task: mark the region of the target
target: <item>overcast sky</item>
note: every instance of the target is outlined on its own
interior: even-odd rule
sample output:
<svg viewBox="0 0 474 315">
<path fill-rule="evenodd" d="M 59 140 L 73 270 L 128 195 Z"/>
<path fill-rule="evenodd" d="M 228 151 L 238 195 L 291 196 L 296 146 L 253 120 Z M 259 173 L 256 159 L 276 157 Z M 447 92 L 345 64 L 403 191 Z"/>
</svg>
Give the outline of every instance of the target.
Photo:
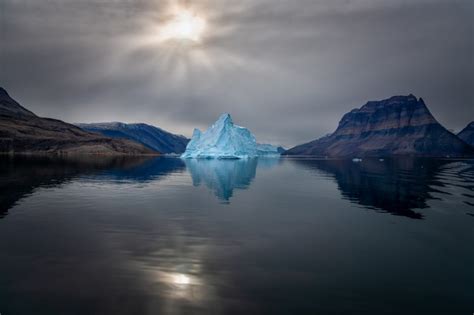
<svg viewBox="0 0 474 315">
<path fill-rule="evenodd" d="M 169 8 L 177 1 L 137 0 L 0 0 L 0 85 L 22 104 L 39 115 L 75 122 L 121 121 L 150 123 L 173 132 L 191 136 L 194 127 L 205 128 L 224 112 L 230 112 L 236 123 L 249 128 L 259 141 L 290 146 L 311 140 L 333 131 L 344 113 L 371 100 L 383 99 L 395 95 L 412 93 L 423 98 L 437 119 L 449 129 L 459 130 L 474 118 L 474 0 L 405 0 L 394 1 L 364 0 L 298 1 L 260 0 L 222 0 L 182 1 L 178 3 L 206 21 L 206 28 L 199 43 L 159 41 L 157 35 L 169 16 Z"/>
</svg>

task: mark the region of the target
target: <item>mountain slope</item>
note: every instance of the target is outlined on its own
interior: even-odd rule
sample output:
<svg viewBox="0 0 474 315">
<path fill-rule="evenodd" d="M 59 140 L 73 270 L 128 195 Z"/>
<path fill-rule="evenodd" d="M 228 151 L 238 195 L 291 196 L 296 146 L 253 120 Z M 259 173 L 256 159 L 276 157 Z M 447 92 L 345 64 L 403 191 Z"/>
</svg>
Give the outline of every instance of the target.
<svg viewBox="0 0 474 315">
<path fill-rule="evenodd" d="M 461 139 L 472 146 L 474 146 L 474 121 L 470 123 L 462 130 L 462 131 L 457 134 L 460 139 Z"/>
<path fill-rule="evenodd" d="M 0 87 L 0 153 L 68 153 L 91 154 L 149 154 L 158 153 L 132 141 L 108 138 L 98 134 L 87 132 L 75 126 L 56 119 L 44 118 L 39 117 L 30 111 L 26 109 L 13 100 L 4 89 Z"/>
<path fill-rule="evenodd" d="M 28 110 L 23 107 L 9 96 L 6 90 L 0 87 L 0 116 L 5 117 L 35 117 L 35 114 Z"/>
<path fill-rule="evenodd" d="M 101 123 L 77 124 L 77 126 L 87 131 L 96 132 L 100 133 L 108 137 L 117 138 L 123 138 L 138 142 L 151 149 L 164 153 L 180 153 L 184 152 L 189 139 L 183 136 L 173 134 L 156 127 L 142 123 L 132 124 L 127 124 L 119 122 L 111 122 L 109 123 Z"/>
<path fill-rule="evenodd" d="M 360 108 L 351 111 L 343 116 L 335 132 L 327 136 L 311 142 L 297 146 L 285 152 L 286 155 L 307 155 L 335 157 L 385 156 L 398 155 L 442 157 L 448 156 L 459 157 L 474 154 L 473 149 L 438 123 L 429 111 L 422 99 L 418 99 L 412 95 L 406 96 L 396 96 L 380 101 L 370 101 Z"/>
</svg>

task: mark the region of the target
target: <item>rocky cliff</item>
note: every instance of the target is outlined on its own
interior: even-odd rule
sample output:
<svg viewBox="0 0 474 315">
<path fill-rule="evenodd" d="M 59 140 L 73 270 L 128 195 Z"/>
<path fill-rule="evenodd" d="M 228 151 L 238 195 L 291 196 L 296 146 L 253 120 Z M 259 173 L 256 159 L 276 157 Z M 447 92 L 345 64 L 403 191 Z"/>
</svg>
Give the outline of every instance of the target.
<svg viewBox="0 0 474 315">
<path fill-rule="evenodd" d="M 6 90 L 0 87 L 0 153 L 59 153 L 96 154 L 156 154 L 157 152 L 149 149 L 140 144 L 128 140 L 114 139 L 98 134 L 85 131 L 75 126 L 56 119 L 44 118 L 39 117 L 19 104 L 9 96 Z"/>
<path fill-rule="evenodd" d="M 309 155 L 325 157 L 351 157 L 374 156 L 391 156 L 395 155 L 412 156 L 443 157 L 449 156 L 454 157 L 468 156 L 474 154 L 473 149 L 438 123 L 430 112 L 422 99 L 418 99 L 413 95 L 406 96 L 396 96 L 380 101 L 370 101 L 360 108 L 355 109 L 344 115 L 334 133 L 314 141 L 297 146 L 285 152 L 286 155 Z"/>
</svg>

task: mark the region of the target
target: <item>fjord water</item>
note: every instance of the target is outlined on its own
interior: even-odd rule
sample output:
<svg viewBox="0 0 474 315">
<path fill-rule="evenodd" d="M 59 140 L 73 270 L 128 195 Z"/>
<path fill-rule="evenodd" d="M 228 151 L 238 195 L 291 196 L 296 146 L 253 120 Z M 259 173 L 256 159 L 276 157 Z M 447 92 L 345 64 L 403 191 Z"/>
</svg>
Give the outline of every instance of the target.
<svg viewBox="0 0 474 315">
<path fill-rule="evenodd" d="M 300 159 L 202 160 L 183 160 L 176 158 L 50 158 L 4 157 L 0 162 L 0 314 L 369 314 L 470 314 L 474 309 L 474 161 L 462 160 L 400 159 L 351 161 Z"/>
</svg>

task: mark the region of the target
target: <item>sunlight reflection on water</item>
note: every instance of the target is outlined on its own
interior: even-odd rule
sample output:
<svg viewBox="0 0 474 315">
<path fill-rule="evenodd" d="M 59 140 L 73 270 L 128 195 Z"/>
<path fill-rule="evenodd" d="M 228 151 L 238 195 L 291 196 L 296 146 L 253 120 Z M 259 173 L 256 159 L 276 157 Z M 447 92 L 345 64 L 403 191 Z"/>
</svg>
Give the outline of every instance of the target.
<svg viewBox="0 0 474 315">
<path fill-rule="evenodd" d="M 351 161 L 300 159 L 266 159 L 242 161 L 185 161 L 173 158 L 151 159 L 111 159 L 107 161 L 25 160 L 17 159 L 0 162 L 0 238 L 9 242 L 0 242 L 0 302 L 8 301 L 5 314 L 68 314 L 87 306 L 87 314 L 253 314 L 261 311 L 302 314 L 327 313 L 336 303 L 343 311 L 359 305 L 364 314 L 381 314 L 388 304 L 400 314 L 407 309 L 451 313 L 468 310 L 471 302 L 467 292 L 472 292 L 474 256 L 472 249 L 474 186 L 474 161 L 365 159 L 358 164 Z"/>
</svg>

